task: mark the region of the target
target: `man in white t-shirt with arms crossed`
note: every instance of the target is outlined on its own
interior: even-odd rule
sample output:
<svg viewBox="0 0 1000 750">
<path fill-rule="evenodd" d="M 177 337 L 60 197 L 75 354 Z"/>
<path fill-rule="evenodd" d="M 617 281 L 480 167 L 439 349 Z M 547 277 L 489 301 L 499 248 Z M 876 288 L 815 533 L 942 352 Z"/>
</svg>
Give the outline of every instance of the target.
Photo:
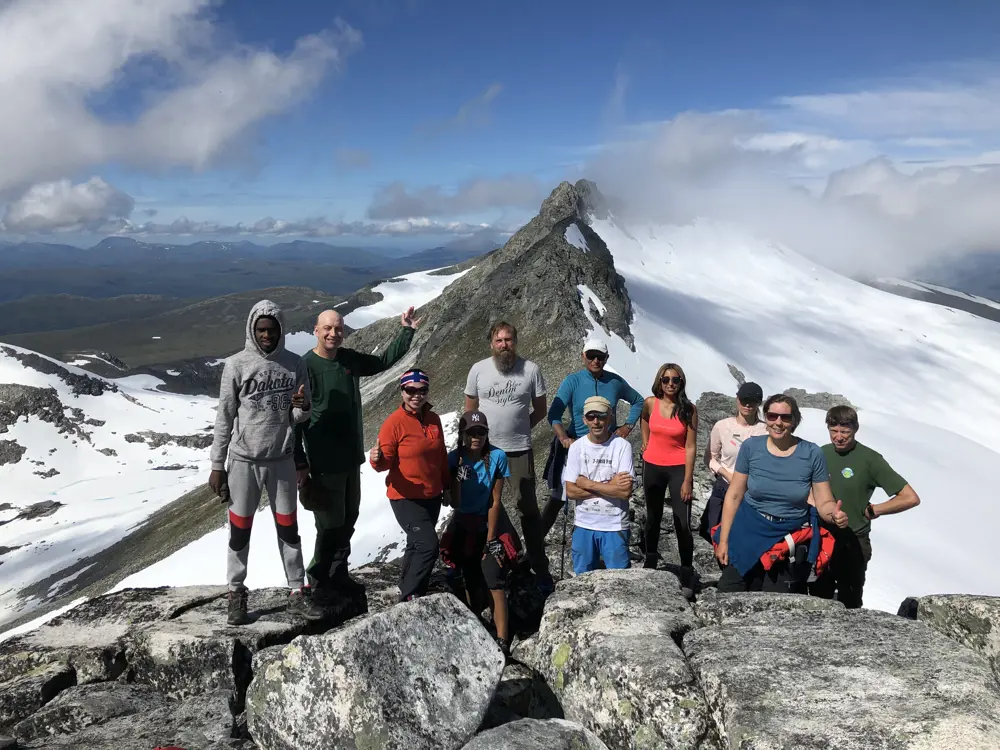
<svg viewBox="0 0 1000 750">
<path fill-rule="evenodd" d="M 632 491 L 634 476 L 631 444 L 625 439 L 611 433 L 612 407 L 608 400 L 600 396 L 586 398 L 583 414 L 588 433 L 585 438 L 574 441 L 568 451 L 562 476 L 568 500 L 574 502 L 574 530 L 572 540 L 572 557 L 574 573 L 578 575 L 598 568 L 602 558 L 607 569 L 630 567 L 629 548 L 629 500 Z"/>
</svg>

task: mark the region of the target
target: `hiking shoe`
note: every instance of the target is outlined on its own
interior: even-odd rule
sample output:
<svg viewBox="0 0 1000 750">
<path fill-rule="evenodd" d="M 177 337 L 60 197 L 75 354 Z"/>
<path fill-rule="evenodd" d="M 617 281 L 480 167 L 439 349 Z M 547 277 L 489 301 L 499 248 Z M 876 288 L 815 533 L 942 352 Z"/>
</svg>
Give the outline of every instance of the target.
<svg viewBox="0 0 1000 750">
<path fill-rule="evenodd" d="M 230 591 L 228 595 L 228 609 L 227 624 L 233 626 L 245 625 L 249 620 L 247 607 L 248 591 L 244 588 L 234 591 Z"/>
<path fill-rule="evenodd" d="M 693 578 L 693 568 L 689 567 L 681 567 L 680 584 L 681 594 L 689 601 L 694 601 Z"/>
<path fill-rule="evenodd" d="M 506 660 L 511 657 L 510 646 L 509 640 L 497 637 L 495 640 L 497 644 L 500 648 Z"/>
<path fill-rule="evenodd" d="M 305 616 L 312 606 L 312 597 L 307 596 L 301 589 L 295 589 L 290 591 L 286 610 L 292 614 Z"/>
<path fill-rule="evenodd" d="M 536 574 L 536 582 L 539 590 L 543 596 L 547 596 L 553 593 L 555 586 L 554 582 L 550 573 L 546 571 L 541 573 Z"/>
</svg>

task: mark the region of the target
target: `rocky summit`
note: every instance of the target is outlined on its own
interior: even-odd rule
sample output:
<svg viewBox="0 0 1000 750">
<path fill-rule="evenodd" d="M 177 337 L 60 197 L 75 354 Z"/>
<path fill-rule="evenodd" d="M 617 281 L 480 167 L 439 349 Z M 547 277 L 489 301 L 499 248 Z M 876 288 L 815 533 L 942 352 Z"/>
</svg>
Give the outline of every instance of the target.
<svg viewBox="0 0 1000 750">
<path fill-rule="evenodd" d="M 0 747 L 126 750 L 238 748 L 244 750 L 438 748 L 445 750 L 592 750 L 819 748 L 858 750 L 885 748 L 992 750 L 1000 746 L 1000 685 L 996 672 L 996 632 L 1000 632 L 1000 599 L 970 596 L 923 597 L 902 602 L 899 615 L 843 608 L 839 603 L 797 595 L 703 593 L 693 605 L 679 595 L 677 578 L 666 570 L 600 570 L 561 581 L 546 602 L 536 630 L 519 638 L 507 663 L 478 617 L 446 590 L 401 605 L 382 602 L 378 589 L 393 576 L 394 566 L 368 566 L 360 576 L 375 598 L 369 610 L 366 596 L 344 601 L 326 622 L 308 624 L 285 610 L 286 592 L 269 589 L 250 593 L 250 625 L 227 626 L 224 589 L 216 587 L 126 589 L 90 600 L 28 633 L 0 642 L 0 736 Z"/>
</svg>

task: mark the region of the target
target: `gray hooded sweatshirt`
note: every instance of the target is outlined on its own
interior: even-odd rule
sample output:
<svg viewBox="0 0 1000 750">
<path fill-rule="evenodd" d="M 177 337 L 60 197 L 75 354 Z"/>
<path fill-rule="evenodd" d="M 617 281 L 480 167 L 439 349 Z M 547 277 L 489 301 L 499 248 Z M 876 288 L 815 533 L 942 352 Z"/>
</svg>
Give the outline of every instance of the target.
<svg viewBox="0 0 1000 750">
<path fill-rule="evenodd" d="M 223 368 L 211 456 L 212 470 L 225 470 L 227 454 L 233 459 L 256 463 L 292 459 L 294 440 L 293 424 L 309 420 L 311 400 L 309 380 L 305 362 L 297 355 L 285 349 L 285 325 L 282 311 L 271 300 L 261 300 L 252 309 L 246 322 L 246 343 L 243 350 L 227 358 Z M 270 316 L 276 319 L 280 328 L 278 344 L 273 352 L 265 354 L 256 341 L 253 328 L 261 316 Z M 292 408 L 290 399 L 301 384 L 305 386 L 306 409 Z"/>
</svg>

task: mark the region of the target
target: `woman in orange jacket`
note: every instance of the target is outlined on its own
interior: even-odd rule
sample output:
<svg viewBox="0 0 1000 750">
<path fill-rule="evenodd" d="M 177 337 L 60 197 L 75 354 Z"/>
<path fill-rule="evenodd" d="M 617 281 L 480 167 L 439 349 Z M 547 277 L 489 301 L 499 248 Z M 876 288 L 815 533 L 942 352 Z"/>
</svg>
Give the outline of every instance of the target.
<svg viewBox="0 0 1000 750">
<path fill-rule="evenodd" d="M 428 402 L 429 378 L 421 369 L 410 369 L 400 379 L 402 402 L 399 408 L 388 417 L 379 430 L 378 442 L 370 451 L 370 463 L 377 472 L 388 471 L 386 482 L 388 498 L 397 521 L 406 534 L 407 541 L 402 560 L 400 583 L 400 601 L 406 601 L 425 594 L 433 567 L 439 553 L 436 527 L 442 503 L 450 504 L 445 494 L 450 484 L 448 460 L 441 421 Z"/>
</svg>

